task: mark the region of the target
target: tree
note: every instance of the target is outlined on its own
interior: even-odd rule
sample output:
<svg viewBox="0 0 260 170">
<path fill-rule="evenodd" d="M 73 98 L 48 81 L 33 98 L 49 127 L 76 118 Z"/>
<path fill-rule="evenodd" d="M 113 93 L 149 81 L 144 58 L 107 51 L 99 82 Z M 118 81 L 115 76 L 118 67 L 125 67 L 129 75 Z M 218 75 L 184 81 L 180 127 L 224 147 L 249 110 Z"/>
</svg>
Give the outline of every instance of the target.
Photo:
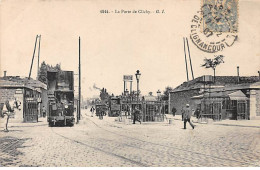
<svg viewBox="0 0 260 170">
<path fill-rule="evenodd" d="M 38 80 L 46 84 L 47 84 L 47 66 L 44 60 L 41 64 L 39 71 L 39 75 Z"/>
<path fill-rule="evenodd" d="M 208 59 L 206 58 L 202 61 L 204 61 L 204 64 L 201 65 L 201 67 L 210 68 L 212 68 L 214 72 L 214 83 L 215 81 L 215 72 L 216 68 L 219 64 L 224 63 L 224 59 L 223 61 L 224 56 L 222 55 L 218 55 L 217 57 L 216 55 L 214 59 Z"/>
<path fill-rule="evenodd" d="M 46 84 L 47 84 L 47 71 L 56 71 L 61 72 L 61 64 L 56 64 L 56 66 L 52 67 L 54 66 L 45 63 L 45 62 L 44 60 L 41 64 L 39 72 L 39 76 L 38 80 Z"/>
<path fill-rule="evenodd" d="M 169 98 L 169 92 L 173 90 L 173 88 L 168 86 L 167 86 L 164 91 L 163 93 L 162 100 L 168 100 Z"/>
</svg>

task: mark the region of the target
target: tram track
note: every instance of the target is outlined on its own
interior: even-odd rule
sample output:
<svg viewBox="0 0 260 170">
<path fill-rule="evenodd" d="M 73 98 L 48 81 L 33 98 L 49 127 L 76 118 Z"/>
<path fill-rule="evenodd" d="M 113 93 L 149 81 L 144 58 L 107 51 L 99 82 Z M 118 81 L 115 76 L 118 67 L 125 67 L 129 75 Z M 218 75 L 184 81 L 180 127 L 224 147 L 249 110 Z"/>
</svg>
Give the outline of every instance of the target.
<svg viewBox="0 0 260 170">
<path fill-rule="evenodd" d="M 149 144 L 156 146 L 165 147 L 174 150 L 180 150 L 178 151 L 189 153 L 198 155 L 203 156 L 206 158 L 212 158 L 217 159 L 223 161 L 229 161 L 239 163 L 242 165 L 250 166 L 254 165 L 253 163 L 249 162 L 241 161 L 233 159 L 218 157 L 219 156 L 214 156 L 207 154 L 194 151 L 186 149 L 182 149 L 177 147 L 169 146 L 152 142 L 139 139 L 125 135 L 119 134 L 110 130 L 104 128 L 97 124 L 93 121 L 88 118 L 85 119 L 91 122 L 97 127 L 105 131 L 121 137 L 123 137 L 137 141 L 144 143 Z M 168 152 L 169 156 L 174 157 L 178 159 L 182 157 L 179 153 L 178 157 L 177 155 L 170 154 L 169 150 L 167 150 L 167 154 Z M 183 157 L 184 159 L 189 161 L 190 162 L 194 162 L 194 159 L 196 159 L 196 156 L 193 157 L 195 158 L 187 160 L 187 157 Z M 150 152 L 155 152 L 153 150 L 149 150 L 142 148 L 139 147 L 139 149 L 146 150 Z M 137 146 L 135 145 L 128 145 L 131 147 L 137 148 Z M 112 125 L 112 124 L 106 121 L 108 124 Z M 116 142 L 118 141 L 113 141 Z"/>
<path fill-rule="evenodd" d="M 15 141 L 3 148 L 1 146 L 1 152 L 9 153 L 8 150 L 11 152 L 13 150 L 10 150 L 10 148 L 14 148 L 19 145 L 19 142 L 23 139 L 12 139 Z"/>
<path fill-rule="evenodd" d="M 51 127 L 52 132 L 57 135 L 63 138 L 79 144 L 84 146 L 98 151 L 114 157 L 116 157 L 123 160 L 130 162 L 138 166 L 143 167 L 147 167 L 150 165 L 147 165 L 141 162 L 133 160 L 117 154 L 107 151 L 101 149 L 97 147 L 95 147 L 75 139 L 70 138 L 66 136 L 56 132 L 53 129 L 53 127 Z"/>
<path fill-rule="evenodd" d="M 4 147 L 1 145 L 0 148 L 0 157 L 5 155 L 9 155 L 12 157 L 10 158 L 12 161 L 18 159 L 17 157 L 17 155 L 18 157 L 17 152 L 22 153 L 22 151 L 18 151 L 17 149 L 23 147 L 22 145 L 23 145 L 26 140 L 30 139 L 32 138 L 27 138 L 25 134 L 21 135 L 23 136 L 5 136 L 7 137 L 3 140 L 7 140 L 6 142 L 10 143 L 8 144 Z M 14 167 L 15 163 L 9 163 L 7 162 L 8 167 L 9 165 L 13 165 Z M 37 129 L 34 129 L 30 132 L 33 132 Z M 5 166 L 4 164 L 6 163 L 6 162 L 2 164 Z M 24 127 L 23 125 L 22 129 Z M 10 131 L 9 133 L 11 133 Z"/>
</svg>

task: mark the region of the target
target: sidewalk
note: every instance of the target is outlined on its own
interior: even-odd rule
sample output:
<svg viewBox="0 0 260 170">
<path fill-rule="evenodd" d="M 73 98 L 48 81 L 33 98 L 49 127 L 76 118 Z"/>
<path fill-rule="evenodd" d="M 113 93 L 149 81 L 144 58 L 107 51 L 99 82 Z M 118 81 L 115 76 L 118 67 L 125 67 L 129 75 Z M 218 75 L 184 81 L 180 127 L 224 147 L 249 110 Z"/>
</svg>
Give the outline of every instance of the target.
<svg viewBox="0 0 260 170">
<path fill-rule="evenodd" d="M 214 121 L 211 123 L 209 123 L 209 124 L 225 126 L 232 126 L 247 127 L 260 128 L 260 120 L 223 120 L 219 121 Z M 173 117 L 174 116 L 167 114 L 169 115 L 166 115 L 168 119 L 171 118 L 175 119 L 173 120 L 177 120 L 181 121 L 182 119 L 181 115 L 176 115 Z M 191 119 L 194 123 L 198 123 L 196 119 L 197 118 L 192 117 L 192 119 Z M 201 122 L 201 123 L 206 124 L 208 123 Z"/>
<path fill-rule="evenodd" d="M 231 126 L 247 127 L 257 128 L 260 128 L 260 120 L 221 120 L 223 121 L 213 122 L 214 125 Z"/>
<path fill-rule="evenodd" d="M 48 125 L 47 118 L 48 117 L 43 118 L 42 116 L 41 118 L 39 118 L 37 123 L 23 122 L 18 122 L 12 119 L 9 119 L 8 126 L 8 128 L 17 127 L 26 127 L 41 126 L 46 126 Z M 1 131 L 4 127 L 4 120 L 2 117 L 0 120 L 0 129 Z"/>
</svg>

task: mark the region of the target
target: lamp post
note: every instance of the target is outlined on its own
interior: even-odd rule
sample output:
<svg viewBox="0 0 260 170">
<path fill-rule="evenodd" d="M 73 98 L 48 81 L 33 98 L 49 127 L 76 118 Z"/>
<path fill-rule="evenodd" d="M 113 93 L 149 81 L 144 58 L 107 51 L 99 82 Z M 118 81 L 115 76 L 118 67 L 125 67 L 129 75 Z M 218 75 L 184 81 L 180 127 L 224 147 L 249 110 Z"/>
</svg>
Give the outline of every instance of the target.
<svg viewBox="0 0 260 170">
<path fill-rule="evenodd" d="M 125 91 L 125 96 L 127 104 L 129 101 L 128 97 L 129 99 L 129 92 L 127 88 Z"/>
<path fill-rule="evenodd" d="M 157 92 L 158 101 L 160 101 L 161 90 L 160 92 L 159 88 Z"/>
<path fill-rule="evenodd" d="M 163 105 L 162 107 L 161 96 L 161 92 L 158 88 L 157 94 L 158 98 L 158 105 L 159 109 L 158 107 L 159 111 L 158 109 L 160 115 L 163 111 L 164 107 Z M 164 116 L 162 118 L 164 121 Z"/>
<path fill-rule="evenodd" d="M 141 74 L 139 70 L 137 70 L 135 76 L 136 76 L 137 84 L 137 104 L 139 101 L 139 91 L 140 93 L 139 86 L 139 82 Z"/>
<path fill-rule="evenodd" d="M 127 97 L 129 92 L 127 88 L 125 91 L 125 94 Z"/>
</svg>

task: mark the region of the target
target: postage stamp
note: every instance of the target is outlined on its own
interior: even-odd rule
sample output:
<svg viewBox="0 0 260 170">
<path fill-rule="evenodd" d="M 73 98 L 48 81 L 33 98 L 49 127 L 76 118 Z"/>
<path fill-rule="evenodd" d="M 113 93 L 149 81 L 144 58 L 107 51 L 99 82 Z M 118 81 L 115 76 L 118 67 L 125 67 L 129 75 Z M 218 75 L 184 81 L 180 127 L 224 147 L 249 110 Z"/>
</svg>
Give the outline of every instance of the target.
<svg viewBox="0 0 260 170">
<path fill-rule="evenodd" d="M 191 31 L 190 38 L 195 45 L 201 50 L 205 52 L 211 53 L 215 53 L 224 50 L 224 49 L 232 46 L 238 39 L 238 0 L 202 0 L 203 3 L 200 10 L 194 16 L 191 23 Z"/>
<path fill-rule="evenodd" d="M 213 32 L 237 32 L 238 30 L 238 0 L 202 0 L 201 8 L 202 14 L 201 12 L 202 18 L 202 25 L 203 23 L 202 29 L 208 29 Z"/>
</svg>

